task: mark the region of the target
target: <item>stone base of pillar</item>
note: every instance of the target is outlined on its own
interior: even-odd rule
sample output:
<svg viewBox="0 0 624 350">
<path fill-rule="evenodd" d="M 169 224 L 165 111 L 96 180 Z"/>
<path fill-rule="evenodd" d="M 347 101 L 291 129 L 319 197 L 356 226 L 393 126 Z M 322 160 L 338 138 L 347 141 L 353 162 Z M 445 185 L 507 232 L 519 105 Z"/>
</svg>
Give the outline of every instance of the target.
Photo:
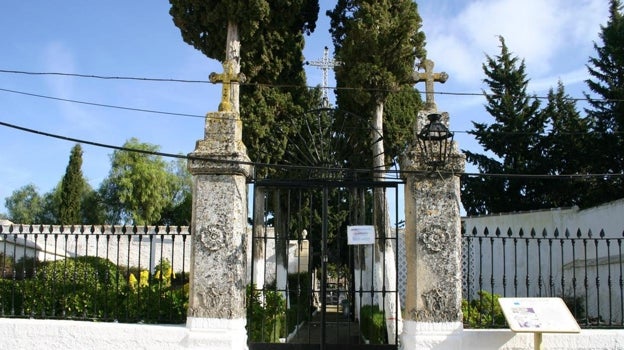
<svg viewBox="0 0 624 350">
<path fill-rule="evenodd" d="M 460 322 L 448 322 L 434 323 L 403 320 L 403 330 L 400 336 L 402 350 L 419 350 L 423 349 L 434 350 L 456 350 L 462 348 L 462 342 L 463 324 Z"/>
<path fill-rule="evenodd" d="M 245 328 L 246 323 L 246 319 L 224 319 L 206 318 L 188 317 L 186 325 L 189 331 L 182 343 L 185 348 L 192 349 L 238 350 L 247 350 L 247 332 Z"/>
</svg>

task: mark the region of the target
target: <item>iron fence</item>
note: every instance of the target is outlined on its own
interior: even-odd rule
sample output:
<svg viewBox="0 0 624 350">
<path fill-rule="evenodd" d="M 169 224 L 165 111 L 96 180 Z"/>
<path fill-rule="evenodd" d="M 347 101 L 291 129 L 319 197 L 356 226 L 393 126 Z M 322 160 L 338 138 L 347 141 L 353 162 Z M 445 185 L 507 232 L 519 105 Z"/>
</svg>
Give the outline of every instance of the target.
<svg viewBox="0 0 624 350">
<path fill-rule="evenodd" d="M 614 236 L 601 231 L 596 235 L 590 230 L 584 232 L 580 230 L 559 232 L 558 228 L 552 231 L 531 229 L 527 231 L 520 229 L 516 231 L 484 228 L 481 232 L 475 228 L 470 232 L 463 232 L 463 302 L 464 323 L 466 327 L 505 327 L 505 321 L 497 301 L 497 297 L 559 297 L 564 300 L 582 328 L 622 328 L 624 324 L 624 282 L 622 248 L 624 233 Z"/>
<path fill-rule="evenodd" d="M 185 323 L 188 297 L 188 276 L 190 252 L 190 232 L 188 227 L 64 226 L 1 225 L 0 233 L 0 317 L 94 320 L 101 321 L 157 323 Z"/>
</svg>

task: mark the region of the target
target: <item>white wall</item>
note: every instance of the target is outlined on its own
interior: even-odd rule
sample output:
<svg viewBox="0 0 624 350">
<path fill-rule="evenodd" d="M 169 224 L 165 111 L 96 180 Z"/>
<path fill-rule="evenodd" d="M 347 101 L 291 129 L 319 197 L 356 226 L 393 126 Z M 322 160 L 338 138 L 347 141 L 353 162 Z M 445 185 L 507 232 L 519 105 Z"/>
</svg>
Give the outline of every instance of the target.
<svg viewBox="0 0 624 350">
<path fill-rule="evenodd" d="M 194 337 L 191 330 L 183 325 L 177 326 L 149 325 L 71 321 L 12 319 L 0 319 L 0 348 L 5 349 L 73 350 L 84 349 L 100 350 L 133 349 L 139 350 L 180 349 L 224 349 L 207 336 L 203 337 L 204 341 L 197 341 L 198 337 Z M 461 348 L 451 347 L 444 341 L 444 337 L 437 337 L 438 345 L 427 349 L 470 350 L 486 350 L 490 349 L 507 350 L 525 350 L 533 349 L 533 334 L 515 334 L 508 330 L 465 330 L 460 333 Z M 612 350 L 624 348 L 624 330 L 584 330 L 579 334 L 543 334 L 543 348 L 551 350 L 556 349 L 565 350 Z M 216 338 L 219 334 L 213 334 Z"/>
<path fill-rule="evenodd" d="M 488 228 L 490 238 L 498 227 L 501 232 L 501 237 L 506 237 L 508 228 L 513 231 L 512 239 L 507 239 L 504 246 L 502 239 L 483 238 L 480 245 L 479 239 L 473 239 L 471 246 L 463 245 L 463 268 L 464 288 L 468 289 L 468 281 L 470 281 L 470 290 L 465 291 L 464 297 L 470 296 L 476 299 L 479 288 L 478 283 L 481 276 L 484 290 L 502 295 L 515 295 L 513 275 L 518 276 L 518 285 L 517 296 L 539 297 L 539 273 L 543 274 L 541 296 L 562 296 L 571 297 L 575 293 L 585 301 L 584 279 L 587 277 L 589 287 L 585 309 L 590 317 L 601 316 L 604 321 L 621 321 L 621 296 L 617 285 L 620 275 L 621 267 L 624 271 L 624 253 L 622 257 L 614 240 L 609 248 L 605 241 L 591 241 L 585 250 L 583 239 L 577 239 L 574 247 L 570 240 L 560 241 L 556 240 L 550 249 L 548 238 L 554 238 L 555 229 L 559 230 L 559 237 L 564 237 L 567 228 L 571 237 L 576 237 L 579 229 L 582 238 L 587 238 L 589 229 L 595 239 L 604 229 L 604 238 L 621 238 L 624 231 L 624 198 L 598 206 L 581 210 L 577 207 L 469 217 L 463 219 L 466 235 L 470 236 L 475 228 L 479 238 L 483 236 L 484 229 Z M 519 237 L 518 233 L 521 227 L 524 231 L 524 237 L 529 237 L 531 228 L 536 230 L 536 238 L 541 238 L 544 228 L 547 234 L 546 239 L 542 239 L 540 249 L 536 239 L 518 239 L 518 244 L 514 246 L 513 238 Z M 576 273 L 577 285 L 576 292 L 571 287 L 574 272 Z M 507 277 L 506 293 L 503 288 L 502 281 L 504 274 Z M 612 280 L 612 286 L 610 292 L 607 284 L 609 276 Z M 493 289 L 490 283 L 492 275 L 495 281 Z M 562 276 L 565 282 L 565 290 L 561 287 Z M 552 277 L 553 288 L 548 284 Z M 609 301 L 611 304 L 611 314 L 609 314 Z M 589 268 L 585 276 L 585 265 Z M 527 278 L 530 288 L 526 288 Z M 601 288 L 596 288 L 599 281 Z"/>
<path fill-rule="evenodd" d="M 96 256 L 108 259 L 116 265 L 138 267 L 145 269 L 153 268 L 160 262 L 161 258 L 170 260 L 173 269 L 177 272 L 183 271 L 188 272 L 190 268 L 191 242 L 191 237 L 187 227 L 180 227 L 180 234 L 173 227 L 171 233 L 165 233 L 165 227 L 160 227 L 150 226 L 145 230 L 139 227 L 136 235 L 132 231 L 132 227 L 126 227 L 127 233 L 122 232 L 122 226 L 96 226 L 94 232 L 90 232 L 91 226 L 85 227 L 84 232 L 80 233 L 77 227 L 74 233 L 69 233 L 69 228 L 65 227 L 61 232 L 61 226 L 55 225 L 45 225 L 40 232 L 40 225 L 33 225 L 33 232 L 29 226 L 24 225 L 20 234 L 20 225 L 12 225 L 4 222 L 1 226 L 0 241 L 0 253 L 4 253 L 8 256 L 14 256 L 16 261 L 25 255 L 33 258 L 36 246 L 37 258 L 41 261 L 57 260 L 66 257 L 89 256 Z M 137 236 L 141 233 L 142 237 Z"/>
</svg>

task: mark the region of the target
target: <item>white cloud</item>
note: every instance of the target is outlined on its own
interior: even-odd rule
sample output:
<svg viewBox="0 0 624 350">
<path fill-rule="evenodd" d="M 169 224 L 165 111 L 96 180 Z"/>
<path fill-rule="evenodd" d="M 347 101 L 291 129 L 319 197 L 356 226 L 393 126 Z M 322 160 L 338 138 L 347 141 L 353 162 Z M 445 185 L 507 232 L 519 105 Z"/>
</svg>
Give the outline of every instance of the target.
<svg viewBox="0 0 624 350">
<path fill-rule="evenodd" d="M 596 40 L 600 24 L 607 20 L 607 3 L 602 0 L 575 0 L 573 6 L 569 1 L 561 0 L 480 0 L 468 2 L 456 1 L 456 7 L 453 13 L 436 13 L 434 7 L 425 8 L 426 13 L 422 13 L 427 39 L 427 48 L 430 58 L 437 62 L 439 69 L 445 70 L 458 82 L 475 86 L 483 78 L 481 66 L 486 54 L 493 56 L 500 52 L 498 36 L 504 36 L 507 45 L 514 55 L 525 60 L 530 77 L 547 76 L 560 73 L 561 69 L 572 71 L 576 71 L 583 66 L 591 52 L 592 42 Z"/>
</svg>

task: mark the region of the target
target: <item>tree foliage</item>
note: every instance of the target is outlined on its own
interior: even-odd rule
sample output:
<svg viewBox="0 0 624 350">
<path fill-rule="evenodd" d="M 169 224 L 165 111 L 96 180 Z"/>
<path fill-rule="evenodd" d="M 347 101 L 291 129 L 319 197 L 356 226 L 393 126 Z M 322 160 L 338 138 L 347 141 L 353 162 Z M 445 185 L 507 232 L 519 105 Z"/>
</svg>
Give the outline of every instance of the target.
<svg viewBox="0 0 624 350">
<path fill-rule="evenodd" d="M 587 67 L 591 78 L 585 81 L 593 96 L 588 95 L 590 107 L 586 111 L 594 138 L 591 143 L 593 151 L 591 156 L 593 173 L 620 174 L 624 173 L 624 30 L 624 17 L 620 0 L 610 0 L 609 18 L 605 26 L 601 26 L 600 35 L 601 43 L 594 43 L 597 57 L 590 57 Z M 590 201 L 595 204 L 624 197 L 624 180 L 621 176 L 602 179 L 594 182 L 592 188 L 593 197 Z"/>
<path fill-rule="evenodd" d="M 141 143 L 137 138 L 132 138 L 123 145 L 124 150 L 115 150 L 111 156 L 111 168 L 108 178 L 104 180 L 100 191 L 109 210 L 109 222 L 129 222 L 139 225 L 147 225 L 156 223 L 160 219 L 162 210 L 166 207 L 171 199 L 172 187 L 172 180 L 171 175 L 167 170 L 167 164 L 160 156 L 153 154 L 159 150 L 158 146 L 146 143 Z"/>
<path fill-rule="evenodd" d="M 42 199 L 38 192 L 36 187 L 32 184 L 28 184 L 14 191 L 10 196 L 5 199 L 5 207 L 7 208 L 9 220 L 15 223 L 32 223 L 36 222 L 42 209 Z"/>
<path fill-rule="evenodd" d="M 305 86 L 306 82 L 302 54 L 304 43 L 303 35 L 314 31 L 319 9 L 318 0 L 282 0 L 222 1 L 170 0 L 172 6 L 170 12 L 176 25 L 181 31 L 184 41 L 204 53 L 207 57 L 223 61 L 225 57 L 226 31 L 228 21 L 237 25 L 241 47 L 240 58 L 241 69 L 250 84 L 242 85 L 240 92 L 241 116 L 243 120 L 243 140 L 247 147 L 250 158 L 255 161 L 267 163 L 281 161 L 290 136 L 297 133 L 297 124 L 291 122 L 295 116 L 315 106 L 320 98 L 318 93 L 310 92 Z"/>
<path fill-rule="evenodd" d="M 351 160 L 354 165 L 368 167 L 372 165 L 371 147 L 382 137 L 386 162 L 396 157 L 408 141 L 412 133 L 404 131 L 410 130 L 419 107 L 419 96 L 411 87 L 415 61 L 419 58 L 424 58 L 424 34 L 421 30 L 421 19 L 418 13 L 416 4 L 412 1 L 340 0 L 332 11 L 327 11 L 331 21 L 331 30 L 337 59 L 342 64 L 336 68 L 337 92 L 337 103 L 340 109 L 351 113 L 342 116 L 359 139 L 366 138 L 367 142 L 360 142 L 366 149 L 361 149 L 357 153 L 362 158 Z M 383 105 L 390 101 L 394 106 L 385 111 Z M 363 134 L 361 125 L 369 126 L 369 131 Z M 374 128 L 381 126 L 381 131 L 371 132 Z M 407 85 L 409 89 L 401 89 Z"/>
<path fill-rule="evenodd" d="M 61 183 L 59 218 L 60 223 L 65 224 L 75 224 L 81 222 L 81 208 L 82 196 L 86 182 L 83 177 L 81 168 L 82 164 L 82 147 L 77 143 L 72 149 L 66 171 Z"/>
<path fill-rule="evenodd" d="M 468 161 L 476 165 L 480 172 L 498 174 L 538 174 L 540 157 L 539 140 L 545 129 L 544 117 L 538 113 L 540 106 L 539 100 L 535 97 L 529 96 L 526 91 L 528 83 L 525 71 L 525 64 L 512 54 L 506 46 L 504 39 L 500 37 L 501 53 L 496 57 L 487 56 L 483 68 L 486 77 L 484 81 L 492 91 L 485 95 L 487 103 L 484 108 L 495 120 L 491 124 L 474 122 L 472 133 L 483 147 L 491 156 L 464 150 Z M 462 201 L 467 214 L 481 214 L 485 213 L 537 209 L 544 207 L 535 189 L 541 186 L 536 181 L 512 177 L 464 177 L 462 183 Z"/>
</svg>

